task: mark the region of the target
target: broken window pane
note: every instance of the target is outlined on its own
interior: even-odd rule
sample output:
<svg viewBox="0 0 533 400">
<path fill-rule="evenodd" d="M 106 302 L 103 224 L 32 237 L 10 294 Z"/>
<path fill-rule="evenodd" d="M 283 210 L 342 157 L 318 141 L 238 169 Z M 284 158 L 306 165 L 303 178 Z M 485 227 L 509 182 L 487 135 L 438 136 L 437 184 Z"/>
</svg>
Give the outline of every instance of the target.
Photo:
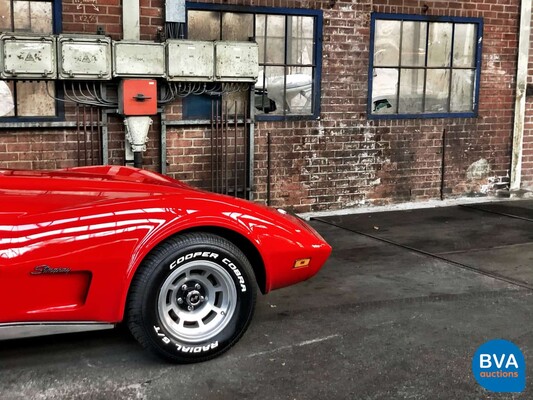
<svg viewBox="0 0 533 400">
<path fill-rule="evenodd" d="M 202 11 L 196 11 L 192 10 L 188 12 L 188 38 L 192 40 L 205 40 L 209 41 L 214 40 L 220 40 L 220 12 Z"/>
<path fill-rule="evenodd" d="M 424 69 L 402 69 L 401 71 L 399 101 L 399 106 L 398 113 L 418 113 L 422 112 L 424 85 Z"/>
<path fill-rule="evenodd" d="M 475 75 L 473 70 L 468 70 L 454 70 L 452 73 L 451 102 L 450 107 L 452 112 L 469 112 L 473 111 L 473 106 L 474 84 Z"/>
<path fill-rule="evenodd" d="M 397 104 L 396 104 L 398 85 L 398 69 L 388 68 L 375 68 L 373 76 L 372 97 L 372 112 L 379 114 L 392 114 L 397 113 Z"/>
<path fill-rule="evenodd" d="M 401 21 L 377 20 L 375 28 L 374 57 L 374 66 L 399 66 L 399 51 L 400 37 Z"/>
<path fill-rule="evenodd" d="M 426 87 L 425 110 L 427 112 L 438 112 L 436 113 L 448 112 L 448 99 L 450 79 L 449 69 L 427 69 Z"/>
<path fill-rule="evenodd" d="M 288 31 L 290 35 L 288 39 L 288 46 L 289 64 L 313 64 L 313 42 L 314 20 L 312 17 L 293 16 L 288 18 L 289 27 Z"/>
<path fill-rule="evenodd" d="M 456 24 L 455 27 L 454 41 L 453 64 L 454 67 L 465 67 L 470 68 L 475 66 L 475 57 L 477 29 L 475 24 Z"/>
<path fill-rule="evenodd" d="M 253 14 L 233 13 L 224 13 L 222 16 L 222 40 L 237 41 L 248 41 L 250 37 L 253 37 Z"/>
<path fill-rule="evenodd" d="M 46 89 L 47 82 L 40 81 L 38 82 L 24 82 L 16 82 L 17 96 L 17 112 L 18 116 L 55 116 L 55 100 L 48 96 Z M 48 86 L 48 90 L 53 97 L 55 94 L 54 85 L 50 83 Z"/>
<path fill-rule="evenodd" d="M 284 97 L 285 74 L 285 67 L 265 67 L 263 71 L 260 71 L 256 87 L 256 93 L 255 100 L 257 108 L 265 113 L 274 114 L 283 114 L 286 104 L 284 104 L 285 96 Z"/>
<path fill-rule="evenodd" d="M 401 66 L 409 66 L 413 67 L 424 66 L 425 62 L 426 41 L 427 29 L 427 22 L 409 21 L 405 21 L 404 20 L 402 30 Z"/>
<path fill-rule="evenodd" d="M 452 39 L 452 23 L 432 23 L 429 25 L 428 46 L 428 66 L 433 67 L 445 67 L 450 66 L 451 59 Z"/>
</svg>

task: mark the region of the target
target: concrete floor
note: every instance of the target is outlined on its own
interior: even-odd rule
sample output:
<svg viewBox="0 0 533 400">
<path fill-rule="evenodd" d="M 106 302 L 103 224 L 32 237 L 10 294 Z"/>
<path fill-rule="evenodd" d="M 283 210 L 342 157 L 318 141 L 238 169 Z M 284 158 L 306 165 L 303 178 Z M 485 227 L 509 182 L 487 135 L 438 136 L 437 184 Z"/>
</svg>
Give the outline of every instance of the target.
<svg viewBox="0 0 533 400">
<path fill-rule="evenodd" d="M 260 297 L 255 317 L 249 330 L 237 345 L 222 357 L 202 364 L 181 366 L 163 363 L 142 350 L 124 329 L 0 343 L 0 399 L 284 399 L 533 399 L 533 220 L 533 202 L 516 201 L 506 207 L 493 209 L 455 207 L 330 217 L 310 222 L 334 246 L 332 257 L 318 275 L 309 281 Z M 511 340 L 521 348 L 526 359 L 528 378 L 526 391 L 521 394 L 497 394 L 487 392 L 476 384 L 471 373 L 472 356 L 479 345 L 495 337 Z"/>
</svg>

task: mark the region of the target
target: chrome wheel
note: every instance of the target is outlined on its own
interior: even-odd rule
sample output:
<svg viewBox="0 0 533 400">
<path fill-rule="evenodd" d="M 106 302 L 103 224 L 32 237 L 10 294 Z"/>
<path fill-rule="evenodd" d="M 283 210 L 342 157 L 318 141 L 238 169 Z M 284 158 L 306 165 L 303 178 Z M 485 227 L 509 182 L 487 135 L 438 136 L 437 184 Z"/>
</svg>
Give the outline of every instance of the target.
<svg viewBox="0 0 533 400">
<path fill-rule="evenodd" d="M 227 325 L 235 312 L 237 300 L 237 291 L 232 277 L 228 271 L 216 263 L 206 260 L 187 262 L 172 272 L 162 284 L 157 303 L 158 313 L 163 326 L 171 336 L 180 341 L 191 343 L 199 343 L 211 339 L 223 330 Z"/>
</svg>

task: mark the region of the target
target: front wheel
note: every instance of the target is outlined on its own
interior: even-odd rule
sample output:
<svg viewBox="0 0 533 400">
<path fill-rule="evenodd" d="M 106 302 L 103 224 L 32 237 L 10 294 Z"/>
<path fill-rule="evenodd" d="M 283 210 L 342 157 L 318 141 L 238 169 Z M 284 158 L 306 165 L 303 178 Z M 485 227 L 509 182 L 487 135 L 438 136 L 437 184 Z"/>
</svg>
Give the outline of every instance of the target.
<svg viewBox="0 0 533 400">
<path fill-rule="evenodd" d="M 214 234 L 198 233 L 191 233 L 169 239 L 153 250 L 140 266 L 131 286 L 127 311 L 128 325 L 134 337 L 146 348 L 171 361 L 185 363 L 204 361 L 217 356 L 230 348 L 243 335 L 249 324 L 254 312 L 256 297 L 256 288 L 253 270 L 244 254 L 232 243 Z"/>
</svg>

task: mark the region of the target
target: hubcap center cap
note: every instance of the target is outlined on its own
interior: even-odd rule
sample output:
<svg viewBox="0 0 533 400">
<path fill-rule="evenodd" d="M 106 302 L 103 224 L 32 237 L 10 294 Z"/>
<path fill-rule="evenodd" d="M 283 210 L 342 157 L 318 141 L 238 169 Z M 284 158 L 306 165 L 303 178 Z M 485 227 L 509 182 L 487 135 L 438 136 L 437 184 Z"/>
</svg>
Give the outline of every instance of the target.
<svg viewBox="0 0 533 400">
<path fill-rule="evenodd" d="M 193 290 L 188 293 L 186 298 L 187 304 L 194 307 L 198 305 L 202 302 L 202 297 L 199 291 L 197 290 Z"/>
</svg>

